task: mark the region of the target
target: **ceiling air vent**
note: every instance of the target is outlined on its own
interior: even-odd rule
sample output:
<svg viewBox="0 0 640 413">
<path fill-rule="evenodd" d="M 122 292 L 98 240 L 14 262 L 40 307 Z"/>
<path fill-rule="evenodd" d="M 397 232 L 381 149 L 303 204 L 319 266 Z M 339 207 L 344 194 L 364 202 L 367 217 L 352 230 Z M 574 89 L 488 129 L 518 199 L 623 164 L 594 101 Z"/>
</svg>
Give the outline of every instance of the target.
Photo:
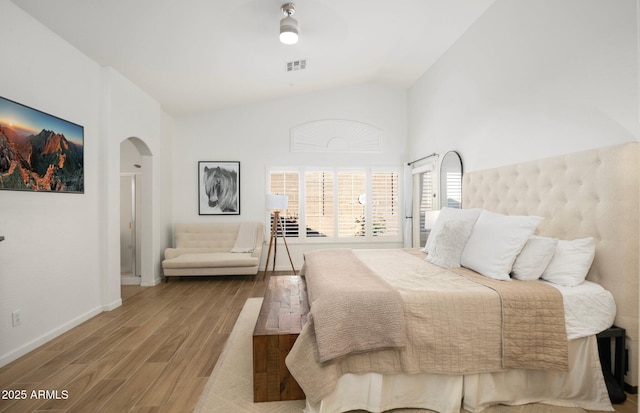
<svg viewBox="0 0 640 413">
<path fill-rule="evenodd" d="M 306 63 L 307 63 L 306 59 L 302 59 L 304 60 L 299 60 L 288 62 L 287 61 L 286 68 L 287 72 L 302 70 L 306 68 Z"/>
</svg>

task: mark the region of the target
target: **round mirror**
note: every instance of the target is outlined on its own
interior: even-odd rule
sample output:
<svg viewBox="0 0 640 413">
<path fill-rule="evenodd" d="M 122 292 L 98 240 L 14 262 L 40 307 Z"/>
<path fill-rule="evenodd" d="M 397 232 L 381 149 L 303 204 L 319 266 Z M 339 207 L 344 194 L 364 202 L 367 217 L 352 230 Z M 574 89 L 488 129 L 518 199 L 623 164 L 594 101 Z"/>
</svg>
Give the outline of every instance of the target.
<svg viewBox="0 0 640 413">
<path fill-rule="evenodd" d="M 463 169 L 460 155 L 455 151 L 450 151 L 445 154 L 442 160 L 440 168 L 440 192 L 441 208 L 445 207 L 454 208 L 462 208 L 462 179 Z"/>
</svg>

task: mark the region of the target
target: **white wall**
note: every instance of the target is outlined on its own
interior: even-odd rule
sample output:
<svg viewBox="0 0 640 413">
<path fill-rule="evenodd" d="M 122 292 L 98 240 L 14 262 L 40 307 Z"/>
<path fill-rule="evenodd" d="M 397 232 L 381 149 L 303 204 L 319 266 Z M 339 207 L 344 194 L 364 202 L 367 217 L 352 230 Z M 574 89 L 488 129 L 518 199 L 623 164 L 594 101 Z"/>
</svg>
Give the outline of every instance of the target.
<svg viewBox="0 0 640 413">
<path fill-rule="evenodd" d="M 6 364 L 92 316 L 120 305 L 119 230 L 119 172 L 120 142 L 131 137 L 137 137 L 148 152 L 143 157 L 143 167 L 146 172 L 144 185 L 151 190 L 143 202 L 147 213 L 142 217 L 148 226 L 142 260 L 148 286 L 160 280 L 160 258 L 165 247 L 169 245 L 167 234 L 171 226 L 171 153 L 173 122 L 153 99 L 112 69 L 103 68 L 68 44 L 8 0 L 0 0 L 0 14 L 4 18 L 0 30 L 0 47 L 6 57 L 0 67 L 0 94 L 5 97 L 84 126 L 84 150 L 85 194 L 77 194 L 0 191 L 0 234 L 7 238 L 0 245 L 0 366 Z M 19 309 L 22 313 L 22 324 L 12 328 L 11 312 Z"/>
<path fill-rule="evenodd" d="M 252 220 L 265 221 L 266 168 L 270 166 L 400 166 L 407 160 L 406 111 L 407 99 L 405 91 L 373 84 L 365 84 L 218 111 L 177 119 L 174 149 L 174 223 L 189 223 Z M 290 129 L 302 123 L 326 119 L 345 119 L 363 122 L 383 130 L 383 154 L 345 154 L 291 153 L 290 148 Z M 198 161 L 241 161 L 241 216 L 198 216 L 198 182 L 197 169 Z M 299 245 L 289 244 L 295 264 L 298 269 L 302 262 L 302 252 L 312 248 L 311 244 Z M 290 268 L 286 255 L 280 250 L 277 267 L 283 269 Z M 266 260 L 266 250 L 262 256 Z M 401 246 L 395 242 L 392 246 Z"/>
<path fill-rule="evenodd" d="M 167 220 L 170 216 L 171 200 L 171 186 L 164 185 L 163 181 L 167 175 L 166 169 L 171 170 L 171 146 L 172 121 L 162 110 L 159 104 L 118 72 L 110 68 L 102 68 L 103 86 L 103 118 L 104 122 L 102 146 L 104 157 L 104 181 L 106 200 L 103 206 L 104 221 L 102 229 L 106 235 L 104 266 L 105 274 L 104 278 L 103 301 L 117 305 L 120 295 L 119 195 L 120 153 L 120 143 L 131 137 L 142 157 L 142 176 L 141 189 L 143 197 L 139 218 L 142 226 L 141 269 L 143 287 L 158 284 L 161 275 L 160 262 L 161 253 L 167 245 L 164 241 L 166 232 L 171 225 Z"/>
<path fill-rule="evenodd" d="M 452 47 L 446 54 L 413 85 L 409 92 L 409 151 L 416 156 L 456 149 L 461 154 L 466 172 L 640 140 L 638 67 L 638 0 L 535 0 L 497 0 Z M 638 385 L 634 371 L 626 379 L 633 385 Z"/>
<path fill-rule="evenodd" d="M 0 66 L 0 92 L 2 96 L 84 126 L 84 152 L 85 194 L 47 193 L 0 191 L 0 235 L 6 235 L 6 240 L 0 243 L 0 365 L 4 364 L 72 326 L 102 311 L 100 291 L 99 208 L 101 193 L 99 182 L 99 139 L 100 71 L 99 66 L 61 40 L 7 0 L 0 0 L 0 13 L 4 22 L 0 26 L 0 48 L 5 58 Z M 11 323 L 11 312 L 17 309 L 22 310 L 22 324 L 14 328 Z"/>
<path fill-rule="evenodd" d="M 460 151 L 466 171 L 470 171 L 638 140 L 640 136 L 638 117 L 638 65 L 636 0 L 562 0 L 498 0 L 409 91 L 409 145 L 411 153 L 416 156 L 453 149 Z"/>
<path fill-rule="evenodd" d="M 173 177 L 174 165 L 173 142 L 175 134 L 175 123 L 173 117 L 163 112 L 161 122 L 161 126 L 160 137 L 161 141 L 160 148 L 160 156 L 161 162 L 158 168 L 156 168 L 157 174 L 156 186 L 159 197 L 156 201 L 161 204 L 159 211 L 159 226 L 157 235 L 158 249 L 154 249 L 154 256 L 152 258 L 156 264 L 154 271 L 154 276 L 160 277 L 162 273 L 161 262 L 164 257 L 164 250 L 173 245 Z"/>
</svg>

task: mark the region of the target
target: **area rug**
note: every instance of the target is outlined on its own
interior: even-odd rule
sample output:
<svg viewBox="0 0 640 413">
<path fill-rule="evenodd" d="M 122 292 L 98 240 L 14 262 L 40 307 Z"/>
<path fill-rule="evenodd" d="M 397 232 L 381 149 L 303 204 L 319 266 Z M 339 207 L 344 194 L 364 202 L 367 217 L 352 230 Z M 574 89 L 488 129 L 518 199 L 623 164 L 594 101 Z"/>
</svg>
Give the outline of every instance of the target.
<svg viewBox="0 0 640 413">
<path fill-rule="evenodd" d="M 304 400 L 280 402 L 253 403 L 253 386 L 252 335 L 262 302 L 262 298 L 248 298 L 240 314 L 196 407 L 195 412 L 210 413 L 228 413 L 232 412 L 261 413 L 301 413 L 305 405 Z"/>
<path fill-rule="evenodd" d="M 262 298 L 249 298 L 243 308 L 196 407 L 195 412 L 200 413 L 231 413 L 235 412 L 250 413 L 302 413 L 306 403 L 302 400 L 294 401 L 253 403 L 252 348 L 252 335 L 262 302 Z M 537 404 L 520 406 L 495 406 L 485 410 L 484 413 L 585 413 L 584 409 L 557 407 Z M 413 409 L 396 409 L 392 413 L 427 413 L 429 410 Z"/>
</svg>

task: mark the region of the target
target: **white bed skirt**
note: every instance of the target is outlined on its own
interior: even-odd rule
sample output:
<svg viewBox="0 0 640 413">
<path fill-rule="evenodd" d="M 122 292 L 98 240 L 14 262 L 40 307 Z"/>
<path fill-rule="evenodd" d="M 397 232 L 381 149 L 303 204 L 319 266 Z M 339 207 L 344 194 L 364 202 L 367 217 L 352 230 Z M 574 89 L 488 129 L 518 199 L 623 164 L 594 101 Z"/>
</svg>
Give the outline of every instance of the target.
<svg viewBox="0 0 640 413">
<path fill-rule="evenodd" d="M 493 373 L 472 374 L 462 376 L 431 374 L 399 375 L 385 375 L 374 373 L 361 375 L 345 374 L 339 380 L 335 391 L 316 405 L 311 405 L 307 402 L 306 413 L 336 413 L 360 409 L 376 413 L 398 408 L 421 408 L 443 413 L 459 413 L 462 408 L 470 412 L 480 412 L 492 405 L 499 404 L 517 405 L 531 403 L 541 403 L 566 407 L 579 407 L 590 410 L 613 411 L 602 373 L 598 354 L 597 341 L 594 336 L 569 341 L 569 373 L 537 370 L 511 370 Z"/>
</svg>

